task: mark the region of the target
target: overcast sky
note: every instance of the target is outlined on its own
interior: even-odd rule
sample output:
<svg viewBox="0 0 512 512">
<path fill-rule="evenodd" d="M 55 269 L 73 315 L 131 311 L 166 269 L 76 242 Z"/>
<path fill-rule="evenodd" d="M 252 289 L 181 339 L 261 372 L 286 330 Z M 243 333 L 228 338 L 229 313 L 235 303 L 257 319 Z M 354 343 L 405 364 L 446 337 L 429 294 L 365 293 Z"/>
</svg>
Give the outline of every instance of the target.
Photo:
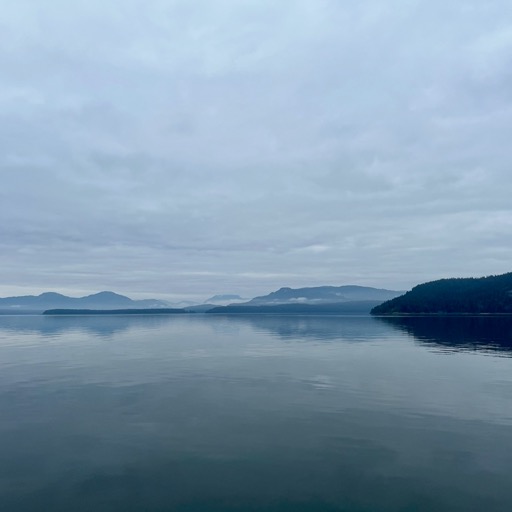
<svg viewBox="0 0 512 512">
<path fill-rule="evenodd" d="M 249 297 L 287 286 L 359 284 L 405 290 L 423 281 L 452 276 L 479 276 L 512 271 L 512 7 L 509 0 L 73 0 L 0 0 L 0 296 L 26 294 L 50 290 L 77 295 L 109 289 L 135 297 L 204 298 L 217 293 L 237 293 Z"/>
</svg>

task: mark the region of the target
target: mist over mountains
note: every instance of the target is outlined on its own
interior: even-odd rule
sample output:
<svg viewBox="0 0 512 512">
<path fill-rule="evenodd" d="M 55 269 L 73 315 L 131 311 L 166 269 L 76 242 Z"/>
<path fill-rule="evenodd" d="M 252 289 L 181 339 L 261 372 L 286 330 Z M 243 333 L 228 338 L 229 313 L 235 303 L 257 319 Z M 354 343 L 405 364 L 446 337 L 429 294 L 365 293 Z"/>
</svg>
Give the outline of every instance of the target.
<svg viewBox="0 0 512 512">
<path fill-rule="evenodd" d="M 105 291 L 82 297 L 71 297 L 53 292 L 17 297 L 0 298 L 0 314 L 24 314 L 58 310 L 83 314 L 94 312 L 115 313 L 123 312 L 144 314 L 152 312 L 160 313 L 178 313 L 259 314 L 347 315 L 372 313 L 377 315 L 410 314 L 510 314 L 512 310 L 512 273 L 480 278 L 463 278 L 443 279 L 418 285 L 408 292 L 354 285 L 295 288 L 283 287 L 266 295 L 245 299 L 235 294 L 225 294 L 212 296 L 201 304 L 184 301 L 178 305 L 155 299 L 136 300 L 110 291 Z"/>
<path fill-rule="evenodd" d="M 214 295 L 206 300 L 206 304 L 221 305 L 228 305 L 236 303 L 244 303 L 251 300 L 247 298 L 243 298 L 239 295 L 235 294 L 222 294 L 218 295 Z"/>
<path fill-rule="evenodd" d="M 313 315 L 318 314 L 327 315 L 368 314 L 371 309 L 385 301 L 399 296 L 404 292 L 398 291 L 351 285 L 343 286 L 323 286 L 292 289 L 287 286 L 263 296 L 259 296 L 243 303 L 233 303 L 226 306 L 213 308 L 207 311 L 208 313 L 223 314 L 293 314 Z"/>
<path fill-rule="evenodd" d="M 332 314 L 367 313 L 372 308 L 385 301 L 399 296 L 403 292 L 352 285 L 344 286 L 324 286 L 292 289 L 287 286 L 263 296 L 247 299 L 235 294 L 225 294 L 212 296 L 203 304 L 196 304 L 185 301 L 179 304 L 172 304 L 166 301 L 154 299 L 137 300 L 109 291 L 105 291 L 82 297 L 71 297 L 53 292 L 47 292 L 36 296 L 32 295 L 16 297 L 0 298 L 0 312 L 17 314 L 28 313 L 39 313 L 50 310 L 82 311 L 86 310 L 103 311 L 126 310 L 154 310 L 172 307 L 191 313 L 219 312 L 224 313 L 281 313 L 291 314 L 324 312 Z"/>
<path fill-rule="evenodd" d="M 331 304 L 358 301 L 386 301 L 402 295 L 404 291 L 399 291 L 352 285 L 346 285 L 344 286 L 328 286 L 310 287 L 293 289 L 288 287 L 284 287 L 267 295 L 256 297 L 244 304 L 248 306 L 262 306 L 290 304 Z"/>
</svg>

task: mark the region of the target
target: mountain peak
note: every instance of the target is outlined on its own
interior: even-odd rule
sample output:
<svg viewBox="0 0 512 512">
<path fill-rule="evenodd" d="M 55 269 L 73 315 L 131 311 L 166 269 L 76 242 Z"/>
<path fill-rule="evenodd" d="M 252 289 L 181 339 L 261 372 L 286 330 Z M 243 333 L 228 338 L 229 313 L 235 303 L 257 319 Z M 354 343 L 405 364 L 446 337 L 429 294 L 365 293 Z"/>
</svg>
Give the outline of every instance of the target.
<svg viewBox="0 0 512 512">
<path fill-rule="evenodd" d="M 132 300 L 133 299 L 129 299 L 129 297 L 110 291 L 102 291 L 97 293 L 89 295 L 83 298 L 120 298 Z"/>
<path fill-rule="evenodd" d="M 205 303 L 209 304 L 224 305 L 246 301 L 249 299 L 243 299 L 240 295 L 234 294 L 219 294 L 221 295 L 216 295 L 207 299 Z"/>
<path fill-rule="evenodd" d="M 31 311 L 32 312 L 43 311 L 47 309 L 120 309 L 140 308 L 139 309 L 168 307 L 168 304 L 164 301 L 148 299 L 137 301 L 111 291 L 103 291 L 98 293 L 82 297 L 71 297 L 53 292 L 46 292 L 36 296 L 12 297 L 0 298 L 0 307 L 23 312 Z"/>
</svg>

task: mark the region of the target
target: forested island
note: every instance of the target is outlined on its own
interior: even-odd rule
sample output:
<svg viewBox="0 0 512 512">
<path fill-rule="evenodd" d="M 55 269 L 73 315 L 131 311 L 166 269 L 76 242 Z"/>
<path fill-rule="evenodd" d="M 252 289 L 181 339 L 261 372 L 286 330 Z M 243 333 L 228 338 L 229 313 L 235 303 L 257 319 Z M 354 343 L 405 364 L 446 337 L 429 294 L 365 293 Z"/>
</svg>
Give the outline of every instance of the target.
<svg viewBox="0 0 512 512">
<path fill-rule="evenodd" d="M 371 314 L 376 315 L 429 314 L 512 314 L 512 272 L 502 275 L 477 278 L 459 278 L 443 279 L 418 285 L 410 291 L 399 297 L 387 301 L 373 308 Z"/>
<path fill-rule="evenodd" d="M 289 315 L 368 315 L 371 309 L 380 303 L 380 301 L 348 301 L 347 302 L 320 304 L 282 304 L 260 305 L 236 305 L 217 307 L 207 310 L 206 314 L 235 315 L 241 314 L 244 315 L 260 314 Z"/>
</svg>

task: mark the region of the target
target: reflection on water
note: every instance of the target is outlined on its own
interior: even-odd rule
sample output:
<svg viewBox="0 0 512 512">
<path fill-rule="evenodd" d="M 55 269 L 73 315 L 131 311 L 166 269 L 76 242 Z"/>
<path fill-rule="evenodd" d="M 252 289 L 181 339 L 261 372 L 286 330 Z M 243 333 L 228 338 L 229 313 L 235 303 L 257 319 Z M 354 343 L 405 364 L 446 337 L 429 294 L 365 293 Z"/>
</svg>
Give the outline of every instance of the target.
<svg viewBox="0 0 512 512">
<path fill-rule="evenodd" d="M 240 323 L 250 325 L 254 330 L 275 335 L 285 340 L 320 340 L 327 341 L 344 339 L 348 341 L 366 341 L 385 336 L 389 333 L 389 329 L 368 316 L 346 316 L 341 321 L 340 317 L 330 316 L 301 316 L 293 315 L 287 316 L 265 315 L 237 315 L 229 318 L 229 322 L 233 324 Z"/>
<path fill-rule="evenodd" d="M 173 316 L 151 315 L 117 315 L 107 316 L 103 315 L 93 316 L 55 316 L 29 315 L 9 316 L 0 316 L 0 329 L 4 331 L 19 332 L 32 332 L 51 337 L 72 331 L 81 331 L 93 335 L 107 337 L 119 332 L 138 327 L 149 328 L 161 326 L 173 320 Z"/>
<path fill-rule="evenodd" d="M 392 317 L 346 316 L 342 318 L 333 316 L 303 316 L 253 315 L 213 316 L 199 314 L 188 316 L 137 315 L 93 316 L 8 316 L 0 317 L 0 335 L 8 333 L 35 333 L 44 337 L 57 337 L 66 333 L 79 332 L 106 338 L 121 332 L 136 329 L 150 330 L 163 328 L 167 325 L 206 325 L 216 333 L 235 334 L 242 328 L 249 326 L 255 331 L 276 336 L 283 340 L 308 341 L 334 341 L 342 339 L 352 342 L 379 339 L 395 335 L 390 326 L 413 337 L 417 341 L 432 345 L 439 345 L 456 350 L 475 350 L 512 352 L 512 316 L 438 316 L 426 317 L 400 316 Z"/>
<path fill-rule="evenodd" d="M 96 336 L 107 337 L 117 333 L 131 329 L 153 329 L 162 327 L 168 324 L 181 325 L 186 324 L 190 325 L 205 324 L 215 331 L 229 333 L 237 332 L 243 326 L 249 326 L 258 331 L 276 335 L 283 339 L 336 340 L 342 338 L 353 340 L 365 340 L 385 335 L 390 330 L 379 322 L 374 322 L 369 316 L 346 316 L 341 323 L 339 317 L 329 316 L 317 317 L 313 316 L 239 315 L 230 316 L 203 315 L 199 314 L 180 316 L 145 315 L 81 316 L 8 316 L 0 317 L 0 328 L 5 331 L 20 332 L 32 332 L 44 336 L 53 337 L 67 332 L 80 331 Z"/>
<path fill-rule="evenodd" d="M 424 343 L 442 346 L 448 349 L 457 350 L 500 351 L 507 353 L 512 352 L 512 317 L 508 316 L 487 317 L 483 316 L 447 316 L 443 317 L 379 317 L 381 321 L 413 336 L 419 341 Z"/>
<path fill-rule="evenodd" d="M 512 360 L 488 349 L 504 350 L 511 333 L 504 319 L 434 321 L 430 324 L 410 318 L 383 320 L 369 317 L 215 317 L 196 315 L 184 317 L 0 317 L 0 511 L 65 511 L 276 511 L 510 511 L 512 494 L 509 483 L 512 466 Z M 433 345 L 465 349 L 446 353 L 429 349 Z"/>
</svg>

